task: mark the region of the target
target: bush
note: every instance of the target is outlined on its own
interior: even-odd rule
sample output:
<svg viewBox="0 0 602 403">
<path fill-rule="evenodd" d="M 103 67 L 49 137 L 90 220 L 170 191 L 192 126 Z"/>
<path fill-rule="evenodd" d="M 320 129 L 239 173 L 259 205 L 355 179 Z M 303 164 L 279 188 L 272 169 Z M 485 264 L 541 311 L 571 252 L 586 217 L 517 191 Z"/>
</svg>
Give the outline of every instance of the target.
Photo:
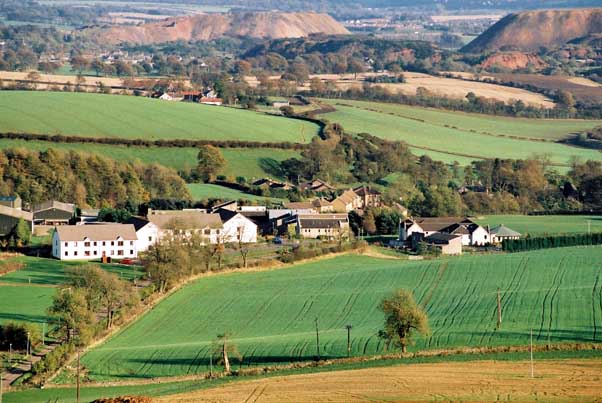
<svg viewBox="0 0 602 403">
<path fill-rule="evenodd" d="M 580 234 L 553 236 L 537 237 L 512 240 L 504 240 L 502 243 L 502 249 L 507 252 L 516 252 L 540 249 L 564 247 L 577 246 L 602 245 L 602 233 L 594 233 L 592 234 Z"/>
<path fill-rule="evenodd" d="M 0 325 L 0 349 L 8 351 L 11 344 L 13 350 L 26 350 L 27 346 L 28 334 L 29 332 L 29 339 L 32 347 L 36 347 L 41 341 L 41 334 L 40 330 L 37 326 L 30 324 L 25 324 L 10 322 Z"/>
</svg>

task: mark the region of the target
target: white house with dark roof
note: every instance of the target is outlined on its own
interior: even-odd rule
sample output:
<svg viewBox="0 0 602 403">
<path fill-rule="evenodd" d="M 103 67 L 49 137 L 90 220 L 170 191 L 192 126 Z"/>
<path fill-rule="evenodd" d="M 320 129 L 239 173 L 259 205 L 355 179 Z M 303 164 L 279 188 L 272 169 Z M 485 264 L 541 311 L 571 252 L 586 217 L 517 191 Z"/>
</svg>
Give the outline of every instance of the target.
<svg viewBox="0 0 602 403">
<path fill-rule="evenodd" d="M 92 224 L 88 225 L 66 226 L 57 226 L 53 234 L 52 245 L 52 256 L 61 260 L 93 260 L 108 257 L 114 259 L 137 258 L 138 254 L 138 240 L 134 226 L 131 224 Z"/>
<path fill-rule="evenodd" d="M 303 238 L 324 238 L 335 239 L 340 237 L 347 238 L 350 236 L 349 225 L 349 219 L 348 214 L 317 214 L 313 215 L 297 215 L 296 230 L 297 235 Z"/>
<path fill-rule="evenodd" d="M 244 243 L 257 243 L 257 238 L 258 228 L 257 224 L 237 211 L 232 211 L 224 209 L 220 209 L 218 213 L 222 223 L 223 227 L 222 239 L 220 241 L 224 243 L 236 243 L 241 241 Z"/>
</svg>

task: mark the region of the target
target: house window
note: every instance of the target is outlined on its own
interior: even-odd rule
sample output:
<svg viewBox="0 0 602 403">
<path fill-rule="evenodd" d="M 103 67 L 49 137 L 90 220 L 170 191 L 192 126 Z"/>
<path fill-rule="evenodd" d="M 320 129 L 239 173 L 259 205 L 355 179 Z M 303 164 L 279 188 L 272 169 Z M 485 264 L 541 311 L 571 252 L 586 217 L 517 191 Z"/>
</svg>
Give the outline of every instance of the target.
<svg viewBox="0 0 602 403">
<path fill-rule="evenodd" d="M 210 235 L 211 230 L 209 229 L 205 229 L 204 232 L 205 235 Z"/>
<path fill-rule="evenodd" d="M 68 251 L 65 251 L 64 254 L 64 256 L 68 256 Z"/>
<path fill-rule="evenodd" d="M 66 248 L 68 246 L 68 242 L 65 242 L 64 245 Z"/>
<path fill-rule="evenodd" d="M 84 254 L 86 256 L 90 256 L 90 251 L 85 251 Z"/>
<path fill-rule="evenodd" d="M 123 256 L 124 255 L 124 251 L 122 250 L 118 250 L 118 254 L 119 256 Z"/>
<path fill-rule="evenodd" d="M 153 241 L 152 240 L 152 236 L 149 236 L 148 239 L 149 242 Z"/>
<path fill-rule="evenodd" d="M 97 241 L 93 242 L 93 246 L 97 246 L 97 242 L 95 242 Z"/>
<path fill-rule="evenodd" d="M 130 255 L 134 255 L 134 251 L 132 250 L 130 250 Z"/>
<path fill-rule="evenodd" d="M 105 246 L 106 244 L 106 243 L 104 240 L 102 243 L 102 246 Z"/>
<path fill-rule="evenodd" d="M 124 242 L 122 241 L 118 241 L 118 246 L 123 246 Z"/>
<path fill-rule="evenodd" d="M 130 241 L 130 245 L 133 246 L 134 245 L 134 241 Z"/>
<path fill-rule="evenodd" d="M 96 250 L 93 252 L 94 256 L 98 255 L 97 254 L 97 251 Z"/>
<path fill-rule="evenodd" d="M 90 242 L 84 242 L 84 247 L 90 247 Z"/>
<path fill-rule="evenodd" d="M 76 251 L 74 251 L 74 256 L 77 256 L 78 254 L 78 252 Z"/>
<path fill-rule="evenodd" d="M 78 243 L 79 242 L 74 242 L 74 246 L 77 247 Z"/>
</svg>

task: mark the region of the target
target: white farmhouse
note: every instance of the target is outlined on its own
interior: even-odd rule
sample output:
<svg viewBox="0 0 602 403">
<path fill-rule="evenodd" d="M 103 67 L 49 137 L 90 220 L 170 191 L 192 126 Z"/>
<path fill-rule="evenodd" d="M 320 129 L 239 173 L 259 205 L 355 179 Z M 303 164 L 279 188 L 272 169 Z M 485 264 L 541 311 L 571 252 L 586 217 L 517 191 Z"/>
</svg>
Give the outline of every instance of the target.
<svg viewBox="0 0 602 403">
<path fill-rule="evenodd" d="M 93 224 L 89 225 L 65 226 L 57 226 L 54 232 L 52 242 L 52 256 L 61 260 L 93 260 L 105 257 L 114 259 L 137 258 L 138 254 L 137 244 L 138 240 L 134 226 L 130 224 Z"/>
<path fill-rule="evenodd" d="M 147 251 L 159 238 L 159 234 L 160 230 L 158 226 L 151 222 L 143 218 L 139 217 L 132 217 L 125 223 L 131 224 L 134 226 L 138 240 L 138 251 L 143 252 Z"/>
<path fill-rule="evenodd" d="M 244 243 L 257 243 L 257 232 L 258 228 L 256 224 L 248 218 L 238 212 L 222 209 L 218 213 L 221 219 L 223 227 L 223 232 L 221 242 L 226 243 L 236 243 L 240 241 Z"/>
<path fill-rule="evenodd" d="M 146 219 L 157 228 L 157 236 L 155 241 L 175 233 L 184 234 L 197 234 L 201 236 L 204 243 L 214 244 L 221 242 L 223 226 L 220 215 L 215 213 L 209 213 L 199 210 L 150 210 Z"/>
<path fill-rule="evenodd" d="M 462 245 L 466 246 L 470 245 L 475 246 L 481 246 L 492 243 L 491 236 L 487 230 L 466 217 L 435 217 L 431 218 L 419 218 L 413 219 L 409 218 L 401 221 L 399 229 L 399 241 L 404 242 L 410 239 L 414 233 L 422 234 L 426 237 L 439 233 L 457 235 L 461 237 Z"/>
</svg>

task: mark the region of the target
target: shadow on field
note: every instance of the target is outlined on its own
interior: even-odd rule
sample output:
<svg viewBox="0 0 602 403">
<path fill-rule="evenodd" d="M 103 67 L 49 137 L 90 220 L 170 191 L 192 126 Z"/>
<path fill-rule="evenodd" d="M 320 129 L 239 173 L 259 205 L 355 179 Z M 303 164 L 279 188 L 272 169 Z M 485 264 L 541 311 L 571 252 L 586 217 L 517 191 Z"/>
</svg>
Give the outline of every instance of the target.
<svg viewBox="0 0 602 403">
<path fill-rule="evenodd" d="M 20 314 L 6 313 L 0 312 L 0 322 L 4 321 L 17 321 L 36 322 L 40 323 L 48 321 L 50 319 L 46 316 L 40 315 L 30 315 Z"/>
<path fill-rule="evenodd" d="M 281 167 L 279 162 L 271 158 L 259 158 L 259 164 L 260 168 L 270 175 L 277 177 L 284 177 L 284 172 Z"/>
</svg>

